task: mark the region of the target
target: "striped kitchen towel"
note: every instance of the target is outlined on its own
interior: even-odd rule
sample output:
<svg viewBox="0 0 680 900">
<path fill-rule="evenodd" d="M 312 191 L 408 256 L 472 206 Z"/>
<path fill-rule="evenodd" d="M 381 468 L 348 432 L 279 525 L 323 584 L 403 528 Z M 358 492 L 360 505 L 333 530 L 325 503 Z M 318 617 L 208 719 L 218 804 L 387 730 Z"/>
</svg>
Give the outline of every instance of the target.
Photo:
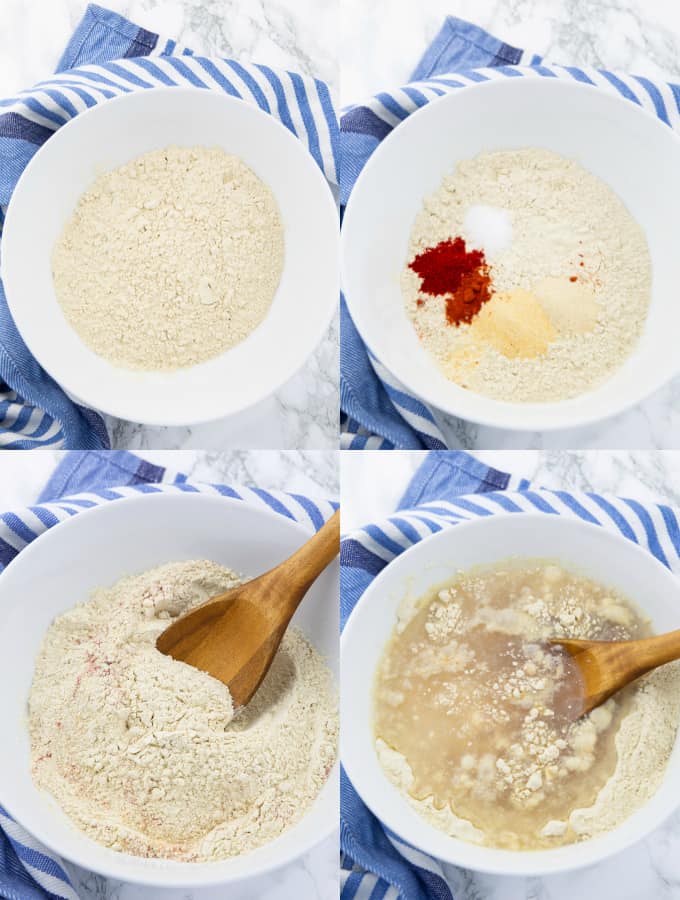
<svg viewBox="0 0 680 900">
<path fill-rule="evenodd" d="M 59 127 L 88 108 L 122 94 L 162 86 L 190 86 L 223 92 L 254 104 L 275 117 L 303 141 L 333 187 L 339 182 L 338 125 L 328 85 L 317 79 L 260 65 L 225 59 L 198 57 L 175 41 L 142 29 L 110 10 L 90 4 L 59 63 L 56 75 L 11 99 L 0 101 L 0 230 L 13 189 L 29 160 Z M 99 415 L 74 403 L 31 356 L 12 319 L 0 283 L 0 449 L 27 449 L 47 446 L 74 449 L 94 449 L 110 446 L 106 429 Z"/>
<path fill-rule="evenodd" d="M 340 555 L 341 617 L 343 628 L 357 602 L 373 579 L 396 556 L 423 538 L 463 521 L 494 515 L 513 516 L 528 512 L 567 516 L 596 524 L 639 544 L 675 573 L 680 575 L 680 511 L 665 504 L 642 503 L 636 500 L 606 495 L 542 489 L 523 479 L 493 469 L 462 451 L 430 452 L 412 480 L 393 515 L 343 536 Z M 454 900 L 442 863 L 406 843 L 379 822 L 364 805 L 343 770 L 341 780 L 341 900 L 378 897 L 384 900 Z"/>
<path fill-rule="evenodd" d="M 544 64 L 539 56 L 507 45 L 474 24 L 449 16 L 416 68 L 409 84 L 397 90 L 381 92 L 364 103 L 346 108 L 340 118 L 341 202 L 346 204 L 355 183 L 368 159 L 383 139 L 411 113 L 436 98 L 481 81 L 519 77 L 546 77 L 578 81 L 623 97 L 655 113 L 667 125 L 680 130 L 680 86 L 653 82 L 645 78 L 592 69 Z M 457 444 L 455 421 L 411 395 L 365 346 L 354 325 L 345 302 L 341 298 L 341 447 L 348 449 L 439 449 Z"/>
<path fill-rule="evenodd" d="M 0 514 L 0 571 L 29 543 L 45 531 L 62 521 L 93 507 L 143 493 L 200 493 L 237 499 L 249 504 L 270 509 L 304 525 L 311 531 L 318 530 L 338 506 L 338 502 L 313 499 L 302 495 L 251 487 L 189 482 L 182 473 L 149 463 L 128 452 L 74 451 L 65 455 L 41 494 L 37 505 Z M 20 826 L 0 804 L 0 897 L 10 900 L 79 900 L 61 860 Z"/>
</svg>

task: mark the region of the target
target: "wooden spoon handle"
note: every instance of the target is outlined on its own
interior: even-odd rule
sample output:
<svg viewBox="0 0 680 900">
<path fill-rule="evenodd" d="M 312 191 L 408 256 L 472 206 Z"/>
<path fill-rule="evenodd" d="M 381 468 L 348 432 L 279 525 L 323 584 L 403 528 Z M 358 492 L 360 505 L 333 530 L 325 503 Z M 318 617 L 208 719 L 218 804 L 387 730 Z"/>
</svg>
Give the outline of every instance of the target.
<svg viewBox="0 0 680 900">
<path fill-rule="evenodd" d="M 635 641 L 635 669 L 641 674 L 664 664 L 680 658 L 680 629 L 671 632 Z"/>
<path fill-rule="evenodd" d="M 588 711 L 599 705 L 626 685 L 655 668 L 680 658 L 680 629 L 666 634 L 635 640 L 613 641 L 596 641 L 572 639 L 554 639 L 551 643 L 562 645 L 575 661 L 583 681 L 583 702 L 578 707 L 578 715 Z"/>
<path fill-rule="evenodd" d="M 338 509 L 314 536 L 285 561 L 257 579 L 261 584 L 260 593 L 266 596 L 266 605 L 271 615 L 277 615 L 277 608 L 286 623 L 294 613 L 306 592 L 319 575 L 339 553 L 340 533 L 340 513 Z"/>
<path fill-rule="evenodd" d="M 282 573 L 285 569 L 285 575 L 292 592 L 302 591 L 303 594 L 312 583 L 339 553 L 340 531 L 340 510 L 338 509 L 313 537 L 283 563 L 278 568 Z"/>
</svg>

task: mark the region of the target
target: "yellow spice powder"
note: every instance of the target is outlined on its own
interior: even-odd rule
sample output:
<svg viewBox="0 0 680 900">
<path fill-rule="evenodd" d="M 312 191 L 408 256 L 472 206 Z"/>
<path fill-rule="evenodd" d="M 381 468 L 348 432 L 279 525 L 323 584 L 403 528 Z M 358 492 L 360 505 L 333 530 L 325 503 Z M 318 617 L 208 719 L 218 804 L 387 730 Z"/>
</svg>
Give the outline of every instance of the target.
<svg viewBox="0 0 680 900">
<path fill-rule="evenodd" d="M 470 337 L 477 343 L 488 343 L 507 358 L 530 358 L 542 355 L 557 336 L 556 329 L 534 294 L 522 289 L 512 291 L 495 293 L 482 308 L 470 327 Z"/>
</svg>

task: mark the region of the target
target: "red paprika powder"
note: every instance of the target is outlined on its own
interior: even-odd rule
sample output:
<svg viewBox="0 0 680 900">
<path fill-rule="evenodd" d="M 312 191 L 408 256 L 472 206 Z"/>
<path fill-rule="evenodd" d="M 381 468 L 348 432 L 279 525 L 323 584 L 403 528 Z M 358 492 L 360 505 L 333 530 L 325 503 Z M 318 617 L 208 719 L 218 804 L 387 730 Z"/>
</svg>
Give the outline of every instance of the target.
<svg viewBox="0 0 680 900">
<path fill-rule="evenodd" d="M 471 322 L 483 304 L 490 299 L 492 292 L 489 268 L 486 262 L 484 252 L 480 250 L 467 250 L 464 240 L 459 237 L 441 242 L 432 248 L 428 248 L 413 259 L 409 266 L 421 279 L 421 291 L 429 296 L 446 296 L 446 316 L 449 324 L 458 325 Z M 422 305 L 420 299 L 417 305 Z"/>
</svg>

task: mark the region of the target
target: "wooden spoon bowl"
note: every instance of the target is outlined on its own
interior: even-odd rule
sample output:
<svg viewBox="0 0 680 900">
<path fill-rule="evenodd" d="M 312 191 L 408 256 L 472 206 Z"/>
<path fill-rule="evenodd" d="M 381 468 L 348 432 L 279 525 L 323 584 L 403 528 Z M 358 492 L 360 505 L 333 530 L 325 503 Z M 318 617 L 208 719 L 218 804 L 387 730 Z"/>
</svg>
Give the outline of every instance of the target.
<svg viewBox="0 0 680 900">
<path fill-rule="evenodd" d="M 312 538 L 290 557 L 273 569 L 200 605 L 175 621 L 157 637 L 156 646 L 159 651 L 208 673 L 228 686 L 236 711 L 248 703 L 265 677 L 291 619 L 311 584 L 339 552 L 340 514 L 338 510 Z"/>
</svg>

